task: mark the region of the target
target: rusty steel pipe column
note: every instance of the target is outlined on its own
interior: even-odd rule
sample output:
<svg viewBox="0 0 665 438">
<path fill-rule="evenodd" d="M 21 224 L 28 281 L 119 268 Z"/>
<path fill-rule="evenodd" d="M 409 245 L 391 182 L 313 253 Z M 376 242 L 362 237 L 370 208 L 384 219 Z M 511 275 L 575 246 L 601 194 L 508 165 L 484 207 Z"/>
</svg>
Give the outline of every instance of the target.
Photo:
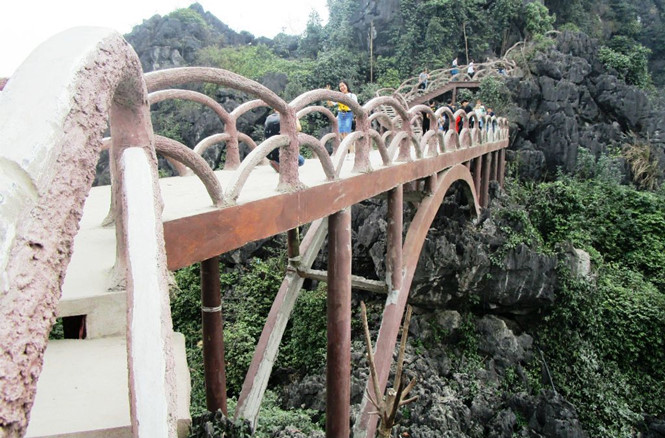
<svg viewBox="0 0 665 438">
<path fill-rule="evenodd" d="M 326 419 L 326 437 L 348 437 L 350 432 L 350 395 L 351 347 L 351 210 L 348 208 L 329 216 L 329 260 L 328 275 L 327 320 Z"/>
<path fill-rule="evenodd" d="M 287 254 L 290 260 L 291 259 L 295 258 L 300 256 L 299 248 L 300 244 L 299 239 L 299 233 L 297 228 L 293 229 L 287 230 Z"/>
<path fill-rule="evenodd" d="M 482 156 L 483 164 L 482 162 L 481 195 L 481 204 L 484 208 L 488 207 L 489 203 L 489 186 L 490 178 L 491 158 L 491 154 L 486 154 Z"/>
<path fill-rule="evenodd" d="M 201 285 L 203 348 L 206 395 L 206 407 L 211 413 L 221 409 L 224 415 L 228 415 L 226 397 L 226 381 L 224 359 L 223 324 L 221 298 L 221 288 L 219 272 L 219 257 L 216 256 L 201 262 Z"/>
<path fill-rule="evenodd" d="M 502 188 L 504 187 L 505 175 L 505 149 L 501 149 L 499 152 L 498 167 L 498 180 L 499 184 Z"/>
<path fill-rule="evenodd" d="M 300 245 L 299 232 L 298 228 L 294 228 L 287 231 L 287 247 L 288 263 L 287 270 L 297 270 L 300 266 L 301 259 L 300 254 Z"/>
<path fill-rule="evenodd" d="M 481 185 L 482 165 L 482 157 L 478 157 L 474 159 L 473 179 L 474 185 L 476 191 L 476 195 L 482 206 L 482 189 Z"/>
<path fill-rule="evenodd" d="M 387 232 L 387 240 L 386 281 L 388 285 L 389 293 L 400 290 L 402 281 L 401 269 L 402 267 L 402 243 L 403 221 L 403 186 L 401 185 L 396 187 L 388 192 L 388 209 Z"/>
<path fill-rule="evenodd" d="M 498 181 L 498 151 L 495 151 L 491 153 L 492 165 L 491 170 L 490 181 Z"/>
<path fill-rule="evenodd" d="M 426 195 L 430 195 L 434 193 L 436 189 L 437 181 L 437 174 L 434 174 L 427 177 L 425 184 L 424 191 Z M 402 198 L 403 196 L 403 190 L 400 185 L 400 191 L 402 194 Z M 390 192 L 389 194 L 389 200 L 390 198 Z"/>
</svg>

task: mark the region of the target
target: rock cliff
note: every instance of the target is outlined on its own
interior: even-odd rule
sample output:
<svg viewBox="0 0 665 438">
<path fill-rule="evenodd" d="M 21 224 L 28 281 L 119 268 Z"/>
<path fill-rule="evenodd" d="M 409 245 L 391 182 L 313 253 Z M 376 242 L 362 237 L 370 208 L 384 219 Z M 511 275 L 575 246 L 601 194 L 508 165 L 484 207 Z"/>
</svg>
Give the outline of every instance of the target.
<svg viewBox="0 0 665 438">
<path fill-rule="evenodd" d="M 513 103 L 507 114 L 511 122 L 511 129 L 513 137 L 509 159 L 519 163 L 519 174 L 526 179 L 538 179 L 555 176 L 559 168 L 569 173 L 576 169 L 578 146 L 587 149 L 596 157 L 609 151 L 618 150 L 631 141 L 629 133 L 650 141 L 661 163 L 661 170 L 665 170 L 665 119 L 641 89 L 626 84 L 610 71 L 604 68 L 597 59 L 597 42 L 582 33 L 563 32 L 557 36 L 553 46 L 532 56 L 524 77 L 507 79 L 507 84 L 512 93 Z"/>
</svg>

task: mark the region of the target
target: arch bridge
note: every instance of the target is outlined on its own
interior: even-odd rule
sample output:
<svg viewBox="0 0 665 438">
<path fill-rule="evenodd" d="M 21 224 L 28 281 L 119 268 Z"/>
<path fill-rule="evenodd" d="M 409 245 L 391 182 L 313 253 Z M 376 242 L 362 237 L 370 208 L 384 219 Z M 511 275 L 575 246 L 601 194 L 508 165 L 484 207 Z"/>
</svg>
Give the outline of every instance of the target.
<svg viewBox="0 0 665 438">
<path fill-rule="evenodd" d="M 287 232 L 289 266 L 262 332 L 234 414 L 255 423 L 285 326 L 305 278 L 321 278 L 328 282 L 327 436 L 372 436 L 377 423 L 371 407 L 364 403 L 350 431 L 351 315 L 351 288 L 366 289 L 387 296 L 375 352 L 379 384 L 377 388 L 368 382 L 366 392 L 384 391 L 401 320 L 423 241 L 447 190 L 456 182 L 466 190 L 475 213 L 488 204 L 488 187 L 491 179 L 503 184 L 505 149 L 508 144 L 508 121 L 497 116 L 469 126 L 476 115 L 417 105 L 410 107 L 394 95 L 377 97 L 362 105 L 333 90 L 310 90 L 288 103 L 262 85 L 226 70 L 207 68 L 181 68 L 143 74 L 137 55 L 120 35 L 106 28 L 75 28 L 55 36 L 36 49 L 0 91 L 0 273 L 0 429 L 3 435 L 40 436 L 39 423 L 45 410 L 56 410 L 67 403 L 56 396 L 40 408 L 40 398 L 45 398 L 48 369 L 58 358 L 49 359 L 48 336 L 55 317 L 84 316 L 78 334 L 88 336 L 81 348 L 92 348 L 93 341 L 115 339 L 123 351 L 124 396 L 119 415 L 127 418 L 126 433 L 146 437 L 186 434 L 188 396 L 176 377 L 182 352 L 172 328 L 169 304 L 169 271 L 202 262 L 202 309 L 208 409 L 226 409 L 218 256 L 256 240 Z M 384 281 L 371 281 L 351 274 L 351 205 L 382 194 L 388 198 L 386 273 Z M 168 99 L 188 99 L 214 111 L 224 123 L 225 130 L 190 147 L 152 132 L 150 105 Z M 281 134 L 259 143 L 236 129 L 236 121 L 249 111 L 264 106 L 281 114 Z M 229 112 L 210 97 L 178 86 L 206 83 L 240 90 L 254 98 Z M 462 131 L 413 133 L 418 112 L 464 118 Z M 321 103 L 329 100 L 343 102 L 355 113 L 357 130 L 342 139 L 334 115 Z M 320 138 L 296 131 L 296 120 L 317 112 L 329 120 L 332 132 Z M 112 185 L 91 188 L 101 151 L 109 149 Z M 226 157 L 223 168 L 213 171 L 200 156 L 210 145 L 224 142 Z M 403 202 L 411 194 L 418 195 L 417 210 L 403 239 Z M 157 155 L 170 159 L 180 176 L 158 179 Z M 327 236 L 329 263 L 326 273 L 310 269 Z M 279 147 L 279 174 L 266 164 L 266 155 Z M 311 149 L 313 157 L 298 168 L 298 149 Z M 97 378 L 94 390 L 108 403 L 109 396 Z M 301 241 L 297 229 L 303 224 L 311 224 Z M 241 159 L 239 144 L 248 145 L 250 153 Z M 393 108 L 396 119 L 380 111 L 385 106 Z M 352 142 L 356 145 L 355 154 L 347 153 Z"/>
</svg>

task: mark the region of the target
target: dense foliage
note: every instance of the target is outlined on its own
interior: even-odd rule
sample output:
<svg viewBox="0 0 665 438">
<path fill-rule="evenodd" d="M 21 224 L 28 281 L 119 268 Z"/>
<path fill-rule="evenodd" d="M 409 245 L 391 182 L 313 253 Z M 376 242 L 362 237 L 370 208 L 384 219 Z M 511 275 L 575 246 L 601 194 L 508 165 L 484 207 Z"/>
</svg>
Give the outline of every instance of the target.
<svg viewBox="0 0 665 438">
<path fill-rule="evenodd" d="M 238 265 L 232 268 L 222 267 L 220 273 L 223 296 L 224 338 L 228 397 L 237 397 L 267 316 L 285 272 L 285 258 L 283 254 L 275 253 L 264 260 L 256 258 L 249 260 L 246 265 Z M 320 368 L 324 362 L 326 347 L 325 290 L 323 286 L 314 291 L 303 290 L 295 306 L 292 319 L 281 344 L 278 366 L 295 370 L 309 371 Z M 200 307 L 200 264 L 178 270 L 175 275 L 177 287 L 171 300 L 174 329 L 184 334 L 186 339 L 186 348 L 192 383 L 191 410 L 193 417 L 205 414 L 205 383 L 202 360 L 202 339 Z M 319 428 L 309 419 L 314 415 L 305 411 L 282 411 L 278 406 L 276 395 L 269 392 L 261 412 L 259 429 L 256 436 L 269 436 L 273 427 L 286 424 L 298 424 L 302 427 Z M 229 407 L 231 413 L 235 405 L 232 398 Z"/>
<path fill-rule="evenodd" d="M 643 427 L 644 414 L 658 416 L 665 412 L 665 320 L 665 196 L 663 192 L 644 192 L 619 184 L 610 159 L 605 158 L 596 163 L 585 163 L 574 176 L 561 176 L 557 181 L 511 188 L 513 196 L 529 207 L 529 219 L 542 238 L 545 247 L 554 250 L 567 242 L 592 254 L 593 277 L 585 279 L 573 278 L 562 264 L 559 269 L 561 281 L 555 306 L 539 327 L 537 335 L 537 346 L 544 351 L 553 376 L 553 383 L 577 408 L 584 426 L 592 436 L 631 436 Z"/>
</svg>

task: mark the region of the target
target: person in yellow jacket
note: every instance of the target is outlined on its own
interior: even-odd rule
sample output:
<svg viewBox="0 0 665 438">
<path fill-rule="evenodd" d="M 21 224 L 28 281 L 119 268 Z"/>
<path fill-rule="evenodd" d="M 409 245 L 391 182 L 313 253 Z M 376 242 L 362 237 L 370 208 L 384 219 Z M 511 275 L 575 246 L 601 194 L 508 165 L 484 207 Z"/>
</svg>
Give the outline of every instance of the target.
<svg viewBox="0 0 665 438">
<path fill-rule="evenodd" d="M 343 138 L 349 133 L 351 132 L 353 118 L 353 114 L 350 108 L 346 105 L 340 102 L 327 101 L 329 106 L 337 105 L 338 112 L 337 115 L 339 132 Z M 350 97 L 356 102 L 358 102 L 357 96 L 351 92 L 349 85 L 346 81 L 340 81 L 339 86 L 339 91 Z"/>
</svg>

